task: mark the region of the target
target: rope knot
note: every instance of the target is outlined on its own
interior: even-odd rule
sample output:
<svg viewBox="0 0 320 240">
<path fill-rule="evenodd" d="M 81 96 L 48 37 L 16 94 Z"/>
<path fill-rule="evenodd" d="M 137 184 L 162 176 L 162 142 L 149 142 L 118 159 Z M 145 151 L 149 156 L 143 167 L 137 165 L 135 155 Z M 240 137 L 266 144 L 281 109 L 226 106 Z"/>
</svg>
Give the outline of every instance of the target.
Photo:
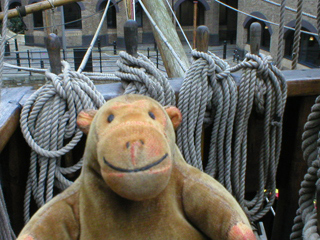
<svg viewBox="0 0 320 240">
<path fill-rule="evenodd" d="M 198 61 L 196 60 L 201 59 L 202 61 L 202 65 L 207 65 L 207 73 L 208 77 L 214 76 L 215 74 L 216 68 L 216 64 L 214 60 L 210 55 L 210 54 L 202 52 L 196 51 L 197 50 L 192 50 L 193 61 Z"/>
<path fill-rule="evenodd" d="M 278 115 L 275 115 L 273 118 L 273 119 L 270 124 L 272 125 L 270 126 L 281 127 L 282 125 L 282 117 Z"/>
<path fill-rule="evenodd" d="M 175 105 L 175 96 L 174 91 L 166 78 L 147 57 L 139 53 L 138 52 L 138 57 L 134 57 L 123 51 L 119 53 L 120 58 L 117 62 L 118 68 L 119 66 L 119 71 L 114 74 L 121 79 L 123 86 L 125 90 L 124 94 L 140 94 L 149 96 L 157 100 L 163 105 Z"/>
</svg>

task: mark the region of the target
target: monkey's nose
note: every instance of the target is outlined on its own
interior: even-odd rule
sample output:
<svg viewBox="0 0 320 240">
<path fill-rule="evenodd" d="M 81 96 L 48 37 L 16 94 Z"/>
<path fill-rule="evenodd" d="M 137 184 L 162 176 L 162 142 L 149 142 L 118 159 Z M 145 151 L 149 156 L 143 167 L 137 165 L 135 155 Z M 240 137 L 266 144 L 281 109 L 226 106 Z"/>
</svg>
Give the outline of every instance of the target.
<svg viewBox="0 0 320 240">
<path fill-rule="evenodd" d="M 135 140 L 126 142 L 126 148 L 129 149 L 133 147 L 138 147 L 144 145 L 144 141 L 140 139 L 141 140 Z"/>
</svg>

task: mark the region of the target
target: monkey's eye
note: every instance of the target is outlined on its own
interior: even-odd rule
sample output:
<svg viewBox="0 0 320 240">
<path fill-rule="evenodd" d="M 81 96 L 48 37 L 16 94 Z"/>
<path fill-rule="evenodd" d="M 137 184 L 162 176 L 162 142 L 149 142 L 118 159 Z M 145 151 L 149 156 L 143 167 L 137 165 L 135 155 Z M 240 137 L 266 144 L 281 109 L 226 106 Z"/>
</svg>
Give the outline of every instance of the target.
<svg viewBox="0 0 320 240">
<path fill-rule="evenodd" d="M 153 112 L 149 111 L 148 113 L 151 118 L 155 120 L 155 116 Z"/>
<path fill-rule="evenodd" d="M 107 119 L 107 120 L 110 124 L 113 120 L 114 118 L 114 115 L 112 114 L 110 114 Z"/>
</svg>

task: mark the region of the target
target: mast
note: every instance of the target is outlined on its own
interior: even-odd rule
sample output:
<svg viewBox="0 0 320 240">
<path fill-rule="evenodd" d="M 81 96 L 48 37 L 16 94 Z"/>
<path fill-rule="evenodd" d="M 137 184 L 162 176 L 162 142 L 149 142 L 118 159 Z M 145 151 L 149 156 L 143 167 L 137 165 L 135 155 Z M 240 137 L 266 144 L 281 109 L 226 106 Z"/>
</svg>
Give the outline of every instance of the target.
<svg viewBox="0 0 320 240">
<path fill-rule="evenodd" d="M 183 63 L 188 69 L 189 66 L 189 62 L 175 28 L 171 20 L 171 18 L 162 0 L 152 0 L 154 1 L 146 0 L 141 0 L 157 25 L 158 27 L 165 36 L 170 45 L 171 45 Z M 162 58 L 168 75 L 170 77 L 184 77 L 184 71 L 166 45 L 156 30 L 154 26 L 152 26 L 153 33 Z"/>
</svg>

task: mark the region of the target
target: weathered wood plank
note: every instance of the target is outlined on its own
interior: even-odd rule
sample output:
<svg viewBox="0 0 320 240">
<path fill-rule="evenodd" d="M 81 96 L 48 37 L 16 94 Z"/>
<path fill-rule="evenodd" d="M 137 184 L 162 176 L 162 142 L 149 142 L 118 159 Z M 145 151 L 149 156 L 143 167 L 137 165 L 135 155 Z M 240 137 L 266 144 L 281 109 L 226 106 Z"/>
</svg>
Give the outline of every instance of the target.
<svg viewBox="0 0 320 240">
<path fill-rule="evenodd" d="M 151 1 L 147 0 L 141 0 L 149 12 L 155 22 L 156 22 L 157 26 L 165 36 L 168 42 L 172 47 L 180 58 L 187 69 L 189 66 L 189 62 L 175 28 L 171 20 L 171 18 L 164 4 L 164 1 L 160 0 L 155 0 Z M 169 77 L 184 77 L 184 72 L 173 55 L 170 51 L 165 43 L 156 30 L 155 26 L 152 25 L 154 36 L 165 66 L 167 73 Z"/>
<path fill-rule="evenodd" d="M 319 95 L 320 93 L 320 70 L 318 69 L 305 69 L 301 70 L 286 70 L 282 71 L 287 82 L 288 90 L 288 97 L 299 96 L 306 96 Z M 240 79 L 241 75 L 240 71 L 233 74 L 232 75 L 234 78 L 237 84 L 239 84 Z"/>
<path fill-rule="evenodd" d="M 17 88 L 6 88 L 2 89 L 1 93 L 0 112 L 0 153 L 8 141 L 15 130 L 19 122 L 19 118 L 20 108 L 19 102 L 26 92 L 30 91 L 32 87 L 21 87 Z"/>
</svg>

